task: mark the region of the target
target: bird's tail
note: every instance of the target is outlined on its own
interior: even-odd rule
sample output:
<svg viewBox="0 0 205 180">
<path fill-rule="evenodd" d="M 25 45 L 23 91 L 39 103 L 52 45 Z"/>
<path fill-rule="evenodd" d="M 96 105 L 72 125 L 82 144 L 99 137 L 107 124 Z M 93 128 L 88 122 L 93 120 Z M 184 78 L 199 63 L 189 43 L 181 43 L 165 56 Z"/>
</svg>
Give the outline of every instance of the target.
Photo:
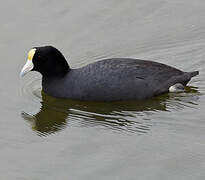
<svg viewBox="0 0 205 180">
<path fill-rule="evenodd" d="M 192 71 L 194 72 L 189 72 L 189 73 L 191 77 L 191 78 L 199 74 L 199 71 Z"/>
</svg>

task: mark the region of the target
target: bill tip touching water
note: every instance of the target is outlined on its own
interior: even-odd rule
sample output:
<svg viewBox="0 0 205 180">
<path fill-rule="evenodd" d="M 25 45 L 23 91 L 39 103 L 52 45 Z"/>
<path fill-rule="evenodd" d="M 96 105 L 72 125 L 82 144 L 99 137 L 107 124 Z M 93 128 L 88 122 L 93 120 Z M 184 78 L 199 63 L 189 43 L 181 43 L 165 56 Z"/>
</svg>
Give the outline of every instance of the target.
<svg viewBox="0 0 205 180">
<path fill-rule="evenodd" d="M 65 98 L 89 101 L 109 101 L 132 100 L 136 100 L 147 99 L 160 94 L 168 92 L 178 92 L 183 91 L 184 88 L 191 79 L 193 77 L 199 74 L 199 71 L 189 72 L 185 72 L 170 66 L 160 63 L 151 61 L 127 58 L 114 58 L 101 60 L 77 69 L 71 69 L 68 64 L 65 58 L 60 51 L 52 46 L 45 46 L 41 47 L 36 47 L 31 49 L 28 53 L 27 61 L 20 73 L 21 77 L 31 71 L 36 71 L 42 74 L 42 90 L 49 95 L 59 98 Z"/>
</svg>

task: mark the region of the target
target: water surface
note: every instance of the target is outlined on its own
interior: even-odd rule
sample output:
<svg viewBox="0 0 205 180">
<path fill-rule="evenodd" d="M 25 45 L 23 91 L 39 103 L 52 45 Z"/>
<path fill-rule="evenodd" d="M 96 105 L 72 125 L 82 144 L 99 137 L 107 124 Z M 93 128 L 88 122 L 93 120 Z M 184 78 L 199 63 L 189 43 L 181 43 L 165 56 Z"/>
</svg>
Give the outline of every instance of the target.
<svg viewBox="0 0 205 180">
<path fill-rule="evenodd" d="M 1 64 L 0 68 L 1 82 L 0 91 L 1 107 L 0 112 L 1 116 L 0 127 L 0 179 L 87 179 L 143 179 L 155 180 L 164 179 L 196 180 L 205 178 L 205 145 L 204 141 L 205 131 L 204 111 L 205 107 L 205 77 L 205 25 L 204 21 L 205 13 L 205 2 L 201 0 L 172 1 L 160 0 L 136 1 L 132 0 L 122 1 L 111 0 L 106 2 L 102 0 L 72 1 L 24 1 L 16 2 L 8 0 L 2 3 L 0 10 L 1 29 L 0 38 L 0 54 Z M 26 54 L 30 48 L 47 44 L 53 45 L 61 50 L 67 59 L 71 67 L 76 68 L 104 58 L 119 57 L 128 57 L 154 60 L 163 63 L 188 71 L 200 70 L 200 75 L 192 79 L 184 93 L 169 93 L 143 101 L 135 101 L 108 103 L 98 102 L 85 102 L 57 99 L 47 95 L 41 91 L 41 77 L 38 73 L 32 72 L 23 79 L 19 79 L 19 73 L 26 60 Z"/>
</svg>

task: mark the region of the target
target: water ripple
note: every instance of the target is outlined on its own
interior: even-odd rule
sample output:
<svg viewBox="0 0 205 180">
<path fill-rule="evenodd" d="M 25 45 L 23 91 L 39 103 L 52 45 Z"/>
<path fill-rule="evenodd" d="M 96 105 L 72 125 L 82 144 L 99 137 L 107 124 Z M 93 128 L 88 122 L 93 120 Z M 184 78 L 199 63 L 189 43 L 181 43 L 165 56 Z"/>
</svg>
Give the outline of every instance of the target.
<svg viewBox="0 0 205 180">
<path fill-rule="evenodd" d="M 104 102 L 86 102 L 64 99 L 60 99 L 49 96 L 42 92 L 41 91 L 41 82 L 40 78 L 28 79 L 23 86 L 21 91 L 23 96 L 32 103 L 41 104 L 39 112 L 33 115 L 30 114 L 23 111 L 21 115 L 31 126 L 36 133 L 41 136 L 47 136 L 50 134 L 56 133 L 67 127 L 90 128 L 90 127 L 94 128 L 110 130 L 116 132 L 130 134 L 135 133 L 139 134 L 144 134 L 150 131 L 153 125 L 152 119 L 152 115 L 164 111 L 179 111 L 185 108 L 197 108 L 198 103 L 197 102 L 200 94 L 196 87 L 187 87 L 185 93 L 171 93 L 162 95 L 148 100 L 140 101 L 130 101 L 106 103 Z"/>
</svg>

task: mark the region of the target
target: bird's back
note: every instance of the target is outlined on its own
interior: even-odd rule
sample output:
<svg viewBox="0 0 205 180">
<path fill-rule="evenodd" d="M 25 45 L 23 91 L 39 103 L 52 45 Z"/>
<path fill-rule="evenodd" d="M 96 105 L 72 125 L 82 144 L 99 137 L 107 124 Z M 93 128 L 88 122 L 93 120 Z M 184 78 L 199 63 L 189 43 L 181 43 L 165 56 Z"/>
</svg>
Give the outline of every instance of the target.
<svg viewBox="0 0 205 180">
<path fill-rule="evenodd" d="M 80 96 L 81 99 L 86 100 L 88 99 L 93 100 L 105 100 L 109 101 L 114 100 L 141 99 L 149 98 L 160 93 L 167 92 L 170 85 L 176 82 L 180 81 L 179 83 L 186 83 L 189 78 L 185 77 L 185 73 L 177 69 L 160 63 L 149 61 L 133 59 L 116 58 L 114 59 L 108 59 L 95 62 L 81 68 L 73 70 L 75 78 L 75 86 L 76 96 Z"/>
</svg>

